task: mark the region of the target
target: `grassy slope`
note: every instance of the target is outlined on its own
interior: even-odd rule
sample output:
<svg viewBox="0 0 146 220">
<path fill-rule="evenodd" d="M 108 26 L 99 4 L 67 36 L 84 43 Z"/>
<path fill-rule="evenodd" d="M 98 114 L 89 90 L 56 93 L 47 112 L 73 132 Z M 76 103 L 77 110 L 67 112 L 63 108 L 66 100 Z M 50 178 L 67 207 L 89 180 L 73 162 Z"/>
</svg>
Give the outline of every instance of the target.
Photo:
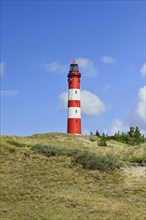
<svg viewBox="0 0 146 220">
<path fill-rule="evenodd" d="M 115 142 L 109 143 L 114 147 L 98 147 L 96 142 L 91 142 L 86 138 L 58 133 L 51 133 L 42 135 L 35 135 L 31 137 L 1 137 L 1 219 L 28 220 L 28 219 L 35 220 L 106 220 L 144 220 L 145 201 L 144 167 L 126 168 L 114 171 L 110 173 L 105 173 L 83 169 L 80 165 L 72 163 L 72 158 L 67 156 L 57 156 L 48 158 L 38 153 L 31 150 L 30 147 L 35 144 L 46 144 L 61 148 L 86 150 L 97 154 L 111 152 L 116 155 L 122 162 L 137 159 L 137 160 L 146 158 L 146 146 L 144 145 L 133 147 L 129 147 Z M 14 146 L 14 143 L 19 143 L 19 146 Z"/>
</svg>

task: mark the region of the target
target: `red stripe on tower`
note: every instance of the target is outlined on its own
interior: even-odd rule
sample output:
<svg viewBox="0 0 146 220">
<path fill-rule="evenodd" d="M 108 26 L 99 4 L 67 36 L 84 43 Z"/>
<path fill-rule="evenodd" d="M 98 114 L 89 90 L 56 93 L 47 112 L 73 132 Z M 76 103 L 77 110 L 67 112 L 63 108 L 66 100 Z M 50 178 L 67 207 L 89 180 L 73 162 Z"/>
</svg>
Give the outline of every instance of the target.
<svg viewBox="0 0 146 220">
<path fill-rule="evenodd" d="M 80 101 L 78 100 L 68 100 L 68 107 L 80 107 Z"/>
<path fill-rule="evenodd" d="M 78 68 L 78 64 L 74 61 L 73 61 L 70 66 L 70 69 L 68 75 L 68 114 L 67 129 L 67 133 L 73 133 L 71 134 L 81 135 L 81 113 L 80 96 L 80 79 L 81 75 Z"/>
</svg>

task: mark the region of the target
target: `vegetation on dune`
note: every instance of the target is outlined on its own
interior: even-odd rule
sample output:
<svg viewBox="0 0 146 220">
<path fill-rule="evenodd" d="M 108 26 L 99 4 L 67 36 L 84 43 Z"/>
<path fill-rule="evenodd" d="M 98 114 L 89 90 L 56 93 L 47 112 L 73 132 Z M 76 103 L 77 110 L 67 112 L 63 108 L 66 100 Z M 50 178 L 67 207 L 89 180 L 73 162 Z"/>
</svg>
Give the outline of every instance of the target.
<svg viewBox="0 0 146 220">
<path fill-rule="evenodd" d="M 115 155 L 111 154 L 111 153 L 95 155 L 96 154 L 92 153 L 86 151 L 75 155 L 74 161 L 80 164 L 85 168 L 93 170 L 108 171 L 110 171 L 120 167 L 120 163 Z"/>
<path fill-rule="evenodd" d="M 130 127 L 130 130 L 126 133 L 122 132 L 121 134 L 120 132 L 116 133 L 113 137 L 112 135 L 112 139 L 116 140 L 117 141 L 131 145 L 136 145 L 142 143 L 144 143 L 144 135 L 142 135 L 138 127 Z"/>
<path fill-rule="evenodd" d="M 107 145 L 106 141 L 109 140 L 113 140 L 123 143 L 134 146 L 135 145 L 137 145 L 145 142 L 144 134 L 143 136 L 140 131 L 140 129 L 136 126 L 137 127 L 133 127 L 131 126 L 129 130 L 130 131 L 124 132 L 126 133 L 122 132 L 120 134 L 119 130 L 118 133 L 113 134 L 115 135 L 110 136 L 104 133 L 101 136 L 98 130 L 97 129 L 94 136 L 99 137 L 97 138 L 101 138 L 100 139 L 98 143 L 99 146 L 107 146 Z M 93 138 L 92 136 L 92 140 L 96 140 Z M 93 132 L 92 135 L 93 137 Z"/>
<path fill-rule="evenodd" d="M 101 137 L 99 143 L 98 141 L 98 146 L 107 146 L 107 141 L 106 143 L 107 139 L 107 138 L 105 134 L 103 133 Z"/>
<path fill-rule="evenodd" d="M 28 137 L 2 136 L 0 144 L 1 166 L 1 219 L 7 220 L 12 219 L 17 220 L 19 219 L 24 220 L 28 219 L 41 220 L 47 219 L 48 220 L 104 220 L 108 219 L 125 220 L 144 220 L 145 202 L 145 194 L 144 167 L 131 167 L 131 163 L 136 162 L 140 164 L 146 159 L 146 147 L 145 143 L 139 144 L 135 146 L 130 146 L 124 143 L 119 143 L 114 140 L 106 140 L 107 147 L 98 146 L 96 141 L 91 141 L 89 137 L 81 137 L 59 133 L 50 133 L 46 134 L 40 134 Z"/>
<path fill-rule="evenodd" d="M 85 168 L 93 170 L 108 171 L 113 170 L 120 167 L 120 163 L 115 155 L 114 155 L 110 153 L 105 154 L 101 153 L 99 155 L 95 155 L 97 154 L 86 151 L 82 151 L 78 149 L 72 149 L 60 148 L 56 148 L 48 145 L 44 145 L 36 144 L 38 145 L 34 145 L 31 149 L 35 151 L 48 157 L 53 156 L 71 156 L 73 157 L 72 161 L 75 163 L 79 163 L 80 164 Z"/>
<path fill-rule="evenodd" d="M 58 148 L 48 145 L 44 145 L 39 144 L 32 146 L 32 148 L 31 149 L 35 151 L 48 157 L 51 156 L 73 156 L 79 152 L 80 152 L 79 149 L 69 149 L 61 147 L 62 148 Z"/>
</svg>

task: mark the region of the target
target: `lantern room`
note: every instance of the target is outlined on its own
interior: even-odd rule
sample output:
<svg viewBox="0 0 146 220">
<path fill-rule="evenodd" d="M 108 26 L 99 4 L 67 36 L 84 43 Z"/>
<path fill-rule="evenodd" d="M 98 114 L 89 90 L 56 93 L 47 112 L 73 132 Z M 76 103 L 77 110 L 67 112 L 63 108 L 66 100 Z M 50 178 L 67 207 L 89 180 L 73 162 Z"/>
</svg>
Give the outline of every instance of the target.
<svg viewBox="0 0 146 220">
<path fill-rule="evenodd" d="M 70 70 L 77 70 L 78 72 L 79 68 L 78 65 L 73 59 L 73 61 L 70 65 Z"/>
<path fill-rule="evenodd" d="M 70 71 L 69 69 L 68 77 L 74 76 L 81 77 L 81 75 L 79 71 L 79 67 L 77 63 L 73 60 L 71 64 L 70 65 Z"/>
</svg>

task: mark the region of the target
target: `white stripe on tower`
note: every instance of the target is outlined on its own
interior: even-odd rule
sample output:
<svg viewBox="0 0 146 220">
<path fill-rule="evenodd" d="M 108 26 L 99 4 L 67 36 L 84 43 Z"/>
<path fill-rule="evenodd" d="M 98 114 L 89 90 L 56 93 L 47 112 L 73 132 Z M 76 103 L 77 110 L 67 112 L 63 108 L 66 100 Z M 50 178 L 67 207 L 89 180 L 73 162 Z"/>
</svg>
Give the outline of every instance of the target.
<svg viewBox="0 0 146 220">
<path fill-rule="evenodd" d="M 81 119 L 81 111 L 80 107 L 69 107 L 68 110 L 68 118 L 77 118 Z"/>
<path fill-rule="evenodd" d="M 80 89 L 69 89 L 68 92 L 68 100 L 80 100 Z"/>
</svg>

